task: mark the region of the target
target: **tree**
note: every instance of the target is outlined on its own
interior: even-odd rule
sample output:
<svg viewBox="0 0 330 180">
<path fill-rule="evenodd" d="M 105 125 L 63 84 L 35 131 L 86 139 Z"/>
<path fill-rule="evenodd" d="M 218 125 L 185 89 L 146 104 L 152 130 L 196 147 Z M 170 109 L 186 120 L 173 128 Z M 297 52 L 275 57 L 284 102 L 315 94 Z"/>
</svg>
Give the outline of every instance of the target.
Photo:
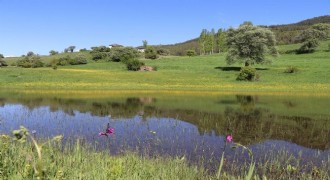
<svg viewBox="0 0 330 180">
<path fill-rule="evenodd" d="M 154 47 L 150 46 L 146 46 L 148 47 L 145 49 L 145 58 L 148 59 L 157 59 L 158 57 L 157 53 Z"/>
<path fill-rule="evenodd" d="M 187 56 L 192 57 L 190 56 L 195 56 L 196 54 L 195 50 L 187 50 L 186 53 Z"/>
<path fill-rule="evenodd" d="M 68 48 L 68 52 L 69 51 L 72 53 L 76 47 L 77 46 L 69 46 Z"/>
<path fill-rule="evenodd" d="M 315 24 L 317 25 L 313 25 L 312 27 L 308 29 L 303 31 L 297 38 L 299 42 L 303 43 L 299 49 L 297 51 L 298 54 L 306 53 L 310 53 L 314 52 L 317 47 L 318 47 L 320 43 L 319 41 L 329 38 L 330 32 L 330 25 L 324 24 Z"/>
<path fill-rule="evenodd" d="M 206 43 L 207 39 L 207 35 L 208 31 L 205 29 L 203 29 L 200 35 L 199 40 L 200 54 L 203 55 L 204 55 L 206 51 L 205 48 Z"/>
<path fill-rule="evenodd" d="M 27 53 L 27 56 L 31 57 L 29 56 L 35 56 L 34 52 L 30 51 Z"/>
<path fill-rule="evenodd" d="M 216 34 L 215 36 L 215 40 L 216 46 L 218 50 L 219 54 L 221 52 L 225 52 L 227 50 L 226 41 L 226 36 L 227 36 L 225 31 L 220 28 Z"/>
<path fill-rule="evenodd" d="M 142 43 L 143 43 L 143 47 L 146 49 L 148 45 L 148 44 L 147 40 L 143 40 Z"/>
<path fill-rule="evenodd" d="M 232 64 L 236 62 L 244 62 L 246 67 L 247 66 L 257 63 L 264 63 L 266 59 L 264 58 L 268 54 L 273 56 L 277 56 L 278 54 L 276 47 L 276 40 L 273 32 L 265 28 L 255 26 L 250 22 L 246 22 L 242 24 L 236 29 L 232 29 L 232 28 L 228 30 L 227 39 L 227 45 L 229 49 L 227 55 L 226 60 L 228 64 Z"/>
<path fill-rule="evenodd" d="M 5 57 L 4 56 L 3 54 L 0 54 L 0 59 Z"/>
<path fill-rule="evenodd" d="M 55 55 L 58 54 L 58 51 L 53 50 L 49 51 L 50 56 L 51 55 Z"/>
</svg>

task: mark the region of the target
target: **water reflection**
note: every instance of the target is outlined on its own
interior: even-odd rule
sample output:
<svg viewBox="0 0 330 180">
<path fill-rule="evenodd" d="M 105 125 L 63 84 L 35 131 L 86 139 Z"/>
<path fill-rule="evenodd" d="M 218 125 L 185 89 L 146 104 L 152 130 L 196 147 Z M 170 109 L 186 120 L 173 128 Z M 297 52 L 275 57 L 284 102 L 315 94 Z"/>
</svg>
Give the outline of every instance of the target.
<svg viewBox="0 0 330 180">
<path fill-rule="evenodd" d="M 221 155 L 224 144 L 224 134 L 232 133 L 235 141 L 248 146 L 261 158 L 270 151 L 286 149 L 295 154 L 299 152 L 306 154 L 313 154 L 321 152 L 321 156 L 309 160 L 317 162 L 324 158 L 328 158 L 330 146 L 329 138 L 330 134 L 330 115 L 320 111 L 318 116 L 313 110 L 309 113 L 303 112 L 298 114 L 295 108 L 299 107 L 297 100 L 285 98 L 274 101 L 274 98 L 263 100 L 263 97 L 238 95 L 234 96 L 204 98 L 191 100 L 186 97 L 175 98 L 175 100 L 166 97 L 152 98 L 147 96 L 98 99 L 47 97 L 30 97 L 26 96 L 12 97 L 8 96 L 0 97 L 0 133 L 8 133 L 22 125 L 32 130 L 36 130 L 39 137 L 47 137 L 62 134 L 67 138 L 72 139 L 80 138 L 93 143 L 100 149 L 109 149 L 112 154 L 120 153 L 128 149 L 144 151 L 151 156 L 157 154 L 176 156 L 184 156 L 196 163 L 201 161 L 205 164 L 213 164 L 208 162 L 216 162 Z M 96 135 L 101 131 L 108 122 L 116 129 L 115 135 L 108 138 L 101 138 Z M 246 158 L 246 156 L 240 156 L 232 152 L 227 152 L 227 158 Z M 194 104 L 199 104 L 198 108 L 194 108 Z M 287 108 L 292 109 L 294 113 L 290 112 Z"/>
</svg>

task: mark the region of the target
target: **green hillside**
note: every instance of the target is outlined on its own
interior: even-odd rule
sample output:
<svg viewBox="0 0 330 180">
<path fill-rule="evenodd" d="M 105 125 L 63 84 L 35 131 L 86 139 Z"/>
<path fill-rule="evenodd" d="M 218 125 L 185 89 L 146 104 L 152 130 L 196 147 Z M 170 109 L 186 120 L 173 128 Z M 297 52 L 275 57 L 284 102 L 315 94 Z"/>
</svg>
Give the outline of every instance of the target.
<svg viewBox="0 0 330 180">
<path fill-rule="evenodd" d="M 285 44 L 294 44 L 295 42 L 295 37 L 300 34 L 303 30 L 307 29 L 313 25 L 315 24 L 322 23 L 329 23 L 330 25 L 330 15 L 324 15 L 326 16 L 322 16 L 313 18 L 290 24 L 280 25 L 262 26 L 268 28 L 274 32 L 277 40 L 278 44 L 282 45 Z M 199 38 L 197 36 L 197 38 L 180 43 L 178 43 L 170 45 L 165 45 L 155 46 L 158 48 L 163 48 L 168 49 L 171 53 L 173 55 L 185 55 L 186 50 L 192 49 L 196 51 L 197 52 L 199 52 L 199 47 L 198 42 Z"/>
</svg>

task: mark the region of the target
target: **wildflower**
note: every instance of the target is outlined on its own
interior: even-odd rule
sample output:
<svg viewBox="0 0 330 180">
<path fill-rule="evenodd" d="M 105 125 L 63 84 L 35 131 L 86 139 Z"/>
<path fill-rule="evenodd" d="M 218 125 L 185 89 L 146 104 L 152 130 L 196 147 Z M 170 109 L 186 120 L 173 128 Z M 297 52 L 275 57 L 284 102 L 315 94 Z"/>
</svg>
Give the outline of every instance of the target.
<svg viewBox="0 0 330 180">
<path fill-rule="evenodd" d="M 226 142 L 232 142 L 233 138 L 233 136 L 231 135 L 227 135 L 226 138 Z"/>
<path fill-rule="evenodd" d="M 108 134 L 104 132 L 99 132 L 98 135 L 101 136 L 108 136 Z"/>
<path fill-rule="evenodd" d="M 111 128 L 108 122 L 107 127 L 105 131 L 106 132 L 99 132 L 98 135 L 101 136 L 107 136 L 107 138 L 109 133 L 109 135 L 114 134 L 114 128 Z"/>
<path fill-rule="evenodd" d="M 114 128 L 109 127 L 106 129 L 106 133 L 109 134 L 113 134 L 114 132 Z"/>
</svg>

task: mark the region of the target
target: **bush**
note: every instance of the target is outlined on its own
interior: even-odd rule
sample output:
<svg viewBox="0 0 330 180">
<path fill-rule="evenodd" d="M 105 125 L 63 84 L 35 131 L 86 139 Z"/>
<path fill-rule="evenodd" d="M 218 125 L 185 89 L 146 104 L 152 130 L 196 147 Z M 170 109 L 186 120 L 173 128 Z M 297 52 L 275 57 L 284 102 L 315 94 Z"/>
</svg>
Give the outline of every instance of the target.
<svg viewBox="0 0 330 180">
<path fill-rule="evenodd" d="M 140 60 L 133 59 L 135 60 L 130 60 L 126 62 L 127 69 L 131 71 L 136 71 L 140 70 L 141 66 L 145 65 L 143 64 L 145 63 L 138 61 Z"/>
<path fill-rule="evenodd" d="M 161 48 L 157 50 L 157 54 L 163 56 L 168 56 L 170 53 L 170 51 L 166 49 L 162 48 Z"/>
<path fill-rule="evenodd" d="M 236 80 L 243 81 L 252 81 L 256 80 L 256 69 L 249 66 L 244 66 L 246 67 L 241 68 L 240 72 L 237 78 L 236 79 Z"/>
<path fill-rule="evenodd" d="M 43 67 L 44 65 L 45 64 L 41 61 L 39 56 L 28 56 L 24 57 L 24 58 L 17 61 L 17 66 L 20 67 L 26 68 L 30 68 L 33 67 L 31 68 Z"/>
<path fill-rule="evenodd" d="M 157 53 L 154 47 L 150 46 L 148 46 L 145 51 L 145 58 L 148 59 L 157 59 L 158 57 Z"/>
<path fill-rule="evenodd" d="M 288 73 L 294 73 L 298 72 L 298 68 L 293 66 L 288 66 L 286 70 L 283 72 Z"/>
<path fill-rule="evenodd" d="M 297 50 L 297 54 L 312 53 L 314 52 L 316 48 L 319 44 L 319 41 L 316 39 L 311 39 L 306 41 L 305 41 L 299 49 Z"/>
<path fill-rule="evenodd" d="M 53 59 L 50 64 L 50 66 L 55 66 L 53 65 L 61 66 L 65 66 L 69 64 L 71 65 L 75 65 L 86 64 L 88 63 L 87 58 L 84 56 L 81 55 L 73 58 L 69 56 L 58 58 L 60 59 Z"/>
<path fill-rule="evenodd" d="M 97 60 L 105 59 L 108 55 L 108 53 L 106 52 L 91 52 L 92 58 L 94 61 L 99 61 Z"/>
<path fill-rule="evenodd" d="M 0 59 L 0 67 L 4 66 L 8 66 L 8 63 L 7 65 L 6 61 Z"/>
<path fill-rule="evenodd" d="M 119 62 L 127 63 L 127 62 L 137 58 L 139 57 L 139 53 L 135 48 L 129 47 L 119 47 L 117 48 L 113 48 L 111 49 L 109 59 L 110 61 Z"/>
<path fill-rule="evenodd" d="M 195 56 L 196 54 L 195 50 L 187 50 L 186 53 L 187 56 L 192 57 L 190 56 Z"/>
</svg>

